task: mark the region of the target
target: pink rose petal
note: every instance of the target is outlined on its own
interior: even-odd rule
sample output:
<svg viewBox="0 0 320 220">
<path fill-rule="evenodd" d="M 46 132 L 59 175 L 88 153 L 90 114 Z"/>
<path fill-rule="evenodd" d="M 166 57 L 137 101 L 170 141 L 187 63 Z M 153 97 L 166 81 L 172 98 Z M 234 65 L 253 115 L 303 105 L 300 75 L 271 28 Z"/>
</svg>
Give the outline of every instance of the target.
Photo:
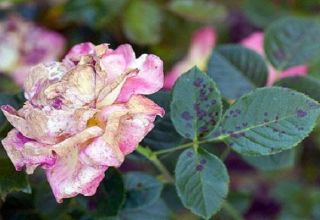
<svg viewBox="0 0 320 220">
<path fill-rule="evenodd" d="M 164 110 L 160 107 L 150 100 L 141 96 L 132 96 L 130 100 L 124 105 L 106 107 L 101 114 L 102 119 L 108 121 L 106 134 L 109 141 L 107 141 L 110 145 L 114 145 L 119 146 L 120 150 L 126 155 L 134 151 L 143 138 L 153 127 L 153 123 L 157 115 L 162 116 L 164 115 Z"/>
<path fill-rule="evenodd" d="M 164 89 L 171 89 L 175 83 L 176 80 L 184 73 L 190 69 L 194 66 L 198 66 L 200 69 L 205 70 L 206 64 L 209 57 L 216 42 L 216 35 L 214 29 L 210 27 L 205 27 L 198 30 L 193 34 L 191 43 L 190 48 L 186 57 L 175 65 L 165 76 Z"/>
<path fill-rule="evenodd" d="M 111 51 L 104 55 L 101 59 L 101 64 L 104 70 L 107 72 L 108 76 L 108 82 L 112 82 L 118 77 L 128 70 L 130 64 L 136 59 L 135 54 L 131 46 L 131 45 L 126 44 L 119 46 L 116 50 L 112 51 Z"/>
<path fill-rule="evenodd" d="M 99 184 L 104 177 L 104 173 L 107 167 L 96 163 L 88 159 L 84 160 L 79 156 L 86 147 L 86 144 L 89 140 L 99 136 L 103 133 L 103 130 L 95 126 L 86 129 L 83 131 L 69 138 L 58 144 L 52 146 L 51 148 L 57 155 L 57 160 L 54 165 L 46 169 L 47 177 L 56 198 L 58 202 L 62 202 L 62 198 L 70 198 L 80 193 L 87 196 L 94 194 Z"/>
<path fill-rule="evenodd" d="M 264 56 L 265 56 L 263 45 L 264 38 L 264 34 L 261 32 L 255 32 L 243 40 L 242 40 L 241 44 L 246 47 L 253 50 L 259 54 L 259 55 Z"/>
<path fill-rule="evenodd" d="M 75 46 L 71 48 L 64 58 L 63 61 L 63 63 L 67 66 L 71 67 L 78 63 L 79 61 L 81 56 L 86 55 L 93 54 L 95 46 L 90 42 L 85 42 L 87 43 L 82 43 Z"/>
<path fill-rule="evenodd" d="M 160 58 L 154 55 L 145 55 L 147 54 L 141 56 L 130 65 L 131 69 L 138 69 L 138 75 L 128 78 L 124 84 L 118 97 L 117 102 L 126 102 L 133 95 L 137 95 L 141 94 L 144 95 L 148 95 L 156 92 L 160 90 L 163 86 L 164 81 L 163 70 L 163 63 Z"/>
<path fill-rule="evenodd" d="M 22 170 L 23 167 L 26 167 L 27 174 L 32 174 L 34 170 L 37 166 L 48 167 L 52 166 L 55 163 L 56 157 L 47 145 L 44 145 L 37 142 L 24 136 L 19 132 L 15 128 L 9 132 L 7 137 L 1 141 L 9 157 L 18 171 Z"/>
<path fill-rule="evenodd" d="M 277 71 L 271 64 L 268 64 L 268 68 L 269 72 L 268 76 L 267 85 L 270 86 L 277 80 L 280 78 L 283 78 L 291 76 L 295 76 L 306 75 L 308 71 L 307 65 L 303 65 L 292 67 L 281 72 Z M 245 38 L 241 43 L 242 45 L 248 48 L 253 50 L 262 56 L 265 57 L 264 48 L 263 49 L 264 38 L 264 34 L 261 32 L 256 32 Z"/>
</svg>

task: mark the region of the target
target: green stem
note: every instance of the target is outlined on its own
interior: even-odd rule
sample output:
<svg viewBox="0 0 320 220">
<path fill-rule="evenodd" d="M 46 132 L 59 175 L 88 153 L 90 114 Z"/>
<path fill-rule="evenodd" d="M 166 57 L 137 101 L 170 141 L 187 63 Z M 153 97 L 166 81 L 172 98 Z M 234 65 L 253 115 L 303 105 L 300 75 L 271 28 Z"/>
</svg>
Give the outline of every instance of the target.
<svg viewBox="0 0 320 220">
<path fill-rule="evenodd" d="M 235 220 L 245 220 L 242 216 L 230 203 L 226 202 L 223 205 L 223 209 L 225 209 L 225 210 L 230 216 L 231 217 Z"/>
<path fill-rule="evenodd" d="M 169 153 L 179 150 L 184 149 L 189 147 L 194 146 L 194 142 L 191 142 L 187 143 L 170 148 L 162 150 L 157 151 L 153 152 L 157 155 L 168 153 Z M 209 139 L 207 140 L 197 141 L 197 146 L 199 146 L 199 144 L 203 144 L 217 141 L 222 141 L 223 139 L 224 138 L 220 136 L 215 138 Z"/>
<path fill-rule="evenodd" d="M 171 175 L 170 173 L 160 160 L 158 159 L 156 155 L 155 155 L 151 158 L 150 159 L 153 163 L 158 169 L 162 174 L 167 182 L 170 183 L 174 183 L 174 179 Z"/>
<path fill-rule="evenodd" d="M 158 158 L 156 154 L 150 149 L 145 147 L 139 146 L 138 147 L 136 151 L 145 157 L 154 164 L 161 173 L 167 182 L 172 183 L 174 182 L 174 180 L 170 173 L 167 169 Z"/>
<path fill-rule="evenodd" d="M 183 149 L 187 148 L 193 145 L 193 144 L 191 141 L 190 143 L 186 143 L 186 144 L 179 145 L 175 147 L 162 150 L 157 151 L 153 152 L 157 155 L 168 153 Z"/>
<path fill-rule="evenodd" d="M 196 152 L 197 152 L 199 147 L 199 142 L 197 138 L 197 136 L 193 141 L 193 147 L 195 151 Z"/>
<path fill-rule="evenodd" d="M 227 157 L 229 154 L 231 150 L 230 146 L 227 146 L 225 150 L 223 152 L 220 157 L 220 158 L 223 162 Z"/>
</svg>

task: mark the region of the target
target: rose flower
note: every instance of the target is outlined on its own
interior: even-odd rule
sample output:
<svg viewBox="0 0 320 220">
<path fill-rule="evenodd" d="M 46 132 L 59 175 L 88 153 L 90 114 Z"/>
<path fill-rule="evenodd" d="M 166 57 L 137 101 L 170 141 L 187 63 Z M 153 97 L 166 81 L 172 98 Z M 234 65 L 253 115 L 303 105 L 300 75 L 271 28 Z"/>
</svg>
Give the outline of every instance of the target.
<svg viewBox="0 0 320 220">
<path fill-rule="evenodd" d="M 26 21 L 19 17 L 15 16 L 11 16 L 4 21 L 0 23 L 0 72 L 9 75 L 15 80 L 18 85 L 22 85 L 26 78 L 29 70 L 34 65 L 45 62 L 56 60 L 64 51 L 65 39 L 58 33 L 36 25 L 33 23 Z"/>
<path fill-rule="evenodd" d="M 163 63 L 157 56 L 144 54 L 137 59 L 131 45 L 122 45 L 114 50 L 110 49 L 106 43 L 96 46 L 90 43 L 83 43 L 72 48 L 63 61 L 46 64 L 40 64 L 32 68 L 24 85 L 26 101 L 23 107 L 17 111 L 9 105 L 0 107 L 8 120 L 14 127 L 2 143 L 9 157 L 18 171 L 22 170 L 25 166 L 27 174 L 32 174 L 38 165 L 44 169 L 49 183 L 58 202 L 62 202 L 62 198 L 69 198 L 81 194 L 88 196 L 95 194 L 97 187 L 104 177 L 105 171 L 110 167 L 119 167 L 123 162 L 126 155 L 134 151 L 139 143 L 153 127 L 153 123 L 157 115 L 164 116 L 164 110 L 144 95 L 155 93 L 163 87 Z"/>
</svg>

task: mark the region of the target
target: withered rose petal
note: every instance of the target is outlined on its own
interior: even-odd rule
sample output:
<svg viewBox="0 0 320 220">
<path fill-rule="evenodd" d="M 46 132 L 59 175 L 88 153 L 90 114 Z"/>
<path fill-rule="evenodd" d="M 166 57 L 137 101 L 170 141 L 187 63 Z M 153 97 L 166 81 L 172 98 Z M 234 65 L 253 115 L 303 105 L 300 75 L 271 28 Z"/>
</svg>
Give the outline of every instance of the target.
<svg viewBox="0 0 320 220">
<path fill-rule="evenodd" d="M 101 61 L 102 69 L 106 71 L 107 73 L 107 78 L 108 82 L 112 82 L 118 77 L 125 73 L 128 69 L 130 64 L 136 59 L 135 54 L 131 46 L 131 45 L 126 44 L 124 45 L 120 45 L 116 50 L 106 53 L 101 59 Z"/>
<path fill-rule="evenodd" d="M 31 132 L 30 129 L 25 119 L 19 116 L 18 113 L 12 106 L 8 105 L 4 105 L 0 107 L 3 113 L 7 119 L 13 126 L 14 127 L 24 135 L 24 136 L 31 137 L 32 130 Z"/>
<path fill-rule="evenodd" d="M 91 163 L 98 164 L 102 166 L 109 166 L 118 167 L 122 164 L 124 160 L 124 156 L 117 145 L 112 145 L 109 140 L 111 139 L 111 134 L 107 133 L 106 134 L 102 136 L 97 138 L 91 143 L 80 153 L 80 158 L 81 156 L 82 160 L 88 162 L 86 163 Z"/>
<path fill-rule="evenodd" d="M 154 126 L 155 115 L 154 115 L 135 114 L 137 115 L 126 116 L 128 117 L 123 117 L 120 121 L 118 137 L 118 141 L 119 147 L 124 154 L 126 155 L 134 151 L 138 146 L 138 145 L 147 134 Z"/>
<path fill-rule="evenodd" d="M 16 169 L 20 171 L 25 166 L 28 174 L 32 174 L 34 170 L 37 166 L 50 167 L 55 163 L 56 157 L 53 153 L 48 145 L 41 144 L 36 141 L 23 136 L 18 130 L 14 129 L 9 132 L 7 137 L 1 141 L 9 157 L 13 163 Z"/>
<path fill-rule="evenodd" d="M 76 108 L 80 108 L 80 107 L 93 102 L 95 98 L 95 73 L 92 67 L 88 65 L 79 65 L 70 70 L 67 75 L 63 76 L 59 82 L 52 84 L 45 89 L 44 92 L 45 95 L 48 100 L 52 100 L 56 98 L 59 98 L 63 100 L 62 102 L 68 107 Z"/>
<path fill-rule="evenodd" d="M 114 149 L 120 148 L 120 149 L 125 156 L 135 150 L 139 143 L 143 138 L 153 127 L 153 123 L 157 115 L 162 116 L 164 115 L 164 110 L 152 101 L 142 96 L 137 96 L 132 96 L 126 104 L 120 104 L 107 107 L 100 113 L 101 120 L 106 120 L 107 124 L 105 133 L 106 139 L 105 139 L 108 144 L 108 146 Z"/>
<path fill-rule="evenodd" d="M 36 104 L 43 105 L 48 104 L 47 101 L 44 96 L 43 92 L 47 87 L 50 83 L 54 82 L 61 79 L 66 73 L 67 71 L 66 67 L 60 63 L 56 62 L 50 62 L 52 63 L 44 64 L 39 64 L 30 69 L 28 76 L 25 81 L 24 85 L 25 95 L 26 99 L 31 100 Z M 33 99 L 31 98 L 36 98 L 36 100 L 32 100 Z"/>
<path fill-rule="evenodd" d="M 151 129 L 155 126 L 153 123 L 157 115 L 162 117 L 164 114 L 164 110 L 152 101 L 142 96 L 134 96 L 127 102 L 128 110 L 128 114 L 120 118 L 119 126 L 117 134 L 118 143 L 120 148 L 122 152 L 126 155 L 130 153 L 136 149 L 138 145 Z"/>
<path fill-rule="evenodd" d="M 117 102 L 125 102 L 129 100 L 132 95 L 146 95 L 154 93 L 160 90 L 163 86 L 164 79 L 163 70 L 163 64 L 162 60 L 158 57 L 154 55 L 148 55 L 144 54 L 137 59 L 130 65 L 130 69 L 138 69 L 138 73 L 133 76 L 128 78 L 124 84 L 118 97 Z"/>
<path fill-rule="evenodd" d="M 158 115 L 162 117 L 165 113 L 164 109 L 157 105 L 156 103 L 149 99 L 143 96 L 139 95 L 134 95 L 136 96 L 132 96 L 131 99 L 125 104 L 128 106 L 130 113 L 135 114 L 139 114 L 156 115 L 154 116 Z"/>
<path fill-rule="evenodd" d="M 100 92 L 97 98 L 96 102 L 96 106 L 97 108 L 101 108 L 105 106 L 108 106 L 114 103 L 117 99 L 125 82 L 126 82 L 127 77 L 125 77 L 119 81 L 114 82 L 110 85 L 104 87 Z"/>
<path fill-rule="evenodd" d="M 46 174 L 50 185 L 52 189 L 57 202 L 61 203 L 64 198 L 70 198 L 75 196 L 81 194 L 88 196 L 95 194 L 97 188 L 104 177 L 104 173 L 108 167 L 106 166 L 91 166 L 82 162 L 79 158 L 79 154 L 78 149 L 75 148 L 66 155 L 62 157 L 58 157 L 55 165 L 51 168 L 46 170 Z"/>
<path fill-rule="evenodd" d="M 96 126 L 93 126 L 67 139 L 51 148 L 57 155 L 57 160 L 55 164 L 46 170 L 47 177 L 56 198 L 58 202 L 62 202 L 62 198 L 69 198 L 78 194 L 82 194 L 87 196 L 95 194 L 96 189 L 104 176 L 104 172 L 108 167 L 96 163 L 84 157 L 80 157 L 81 153 L 87 146 L 87 142 L 103 134 L 103 129 Z"/>
<path fill-rule="evenodd" d="M 17 112 L 15 109 L 10 106 L 2 106 L 1 108 L 4 114 L 10 123 L 19 131 L 25 136 L 36 140 L 42 143 L 49 144 L 54 144 L 58 142 L 62 137 L 69 136 L 77 133 L 81 131 L 86 128 L 88 120 L 96 113 L 96 109 L 86 108 L 78 108 L 80 109 L 66 111 L 62 110 L 55 110 L 45 111 L 34 108 L 29 104 L 27 104 Z"/>
<path fill-rule="evenodd" d="M 86 55 L 93 54 L 95 46 L 90 42 L 85 42 L 72 47 L 65 57 L 63 61 L 63 62 L 66 66 L 71 67 L 77 64 L 77 62 L 79 62 L 81 56 Z"/>
</svg>

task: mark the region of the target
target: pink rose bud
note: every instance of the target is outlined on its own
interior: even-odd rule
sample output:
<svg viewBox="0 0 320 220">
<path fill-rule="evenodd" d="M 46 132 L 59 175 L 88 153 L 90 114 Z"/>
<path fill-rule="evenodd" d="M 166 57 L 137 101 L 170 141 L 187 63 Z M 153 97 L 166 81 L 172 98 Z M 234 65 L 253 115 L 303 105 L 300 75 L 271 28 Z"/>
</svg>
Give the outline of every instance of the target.
<svg viewBox="0 0 320 220">
<path fill-rule="evenodd" d="M 268 78 L 267 85 L 270 86 L 279 78 L 277 77 L 283 78 L 293 76 L 306 75 L 308 70 L 306 65 L 301 65 L 293 67 L 292 67 L 281 72 L 280 71 L 279 77 L 277 71 L 278 70 L 274 69 L 270 64 L 268 65 L 269 73 Z M 264 34 L 260 32 L 256 32 L 245 38 L 241 43 L 242 45 L 248 48 L 253 50 L 263 57 L 265 57 L 264 48 L 263 49 Z"/>
<path fill-rule="evenodd" d="M 35 25 L 31 22 L 23 21 L 22 18 L 12 16 L 0 24 L 0 72 L 12 75 L 18 85 L 22 85 L 26 78 L 30 68 L 34 65 L 45 62 L 56 60 L 64 51 L 65 40 L 60 34 Z"/>
<path fill-rule="evenodd" d="M 205 70 L 207 62 L 214 46 L 216 41 L 216 35 L 214 30 L 210 27 L 205 27 L 196 31 L 193 35 L 191 43 L 190 48 L 187 55 L 183 60 L 179 62 L 166 74 L 165 78 L 164 89 L 171 89 L 175 83 L 176 80 L 184 73 L 194 66 L 198 66 L 200 69 Z"/>
<path fill-rule="evenodd" d="M 49 64 L 39 64 L 31 69 L 24 85 L 26 101 L 22 109 L 16 110 L 10 106 L 2 106 L 1 109 L 14 128 L 2 142 L 7 153 L 17 170 L 22 170 L 24 166 L 29 175 L 39 166 L 46 171 L 46 175 L 57 201 L 62 202 L 63 198 L 69 198 L 81 194 L 88 196 L 95 194 L 97 188 L 104 177 L 104 173 L 110 167 L 119 167 L 123 162 L 126 155 L 134 151 L 140 142 L 154 126 L 154 121 L 157 115 L 163 116 L 165 110 L 143 95 L 155 93 L 162 88 L 164 79 L 163 70 L 163 63 L 158 56 L 144 54 L 137 59 L 131 45 L 122 45 L 113 50 L 106 44 L 96 46 L 90 43 L 83 43 L 73 47 L 62 62 L 53 62 Z"/>
</svg>

